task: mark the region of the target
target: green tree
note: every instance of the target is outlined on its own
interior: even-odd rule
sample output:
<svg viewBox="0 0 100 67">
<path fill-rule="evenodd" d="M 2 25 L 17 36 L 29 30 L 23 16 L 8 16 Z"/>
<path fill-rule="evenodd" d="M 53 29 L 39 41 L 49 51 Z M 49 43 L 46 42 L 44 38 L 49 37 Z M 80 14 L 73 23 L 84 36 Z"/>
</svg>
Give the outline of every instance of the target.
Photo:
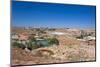
<svg viewBox="0 0 100 67">
<path fill-rule="evenodd" d="M 54 44 L 59 45 L 59 43 L 58 39 L 54 38 L 48 38 L 48 42 L 51 46 L 52 45 Z"/>
<path fill-rule="evenodd" d="M 25 49 L 25 45 L 22 44 L 17 42 L 15 42 L 11 45 L 13 45 L 13 47 Z"/>
</svg>

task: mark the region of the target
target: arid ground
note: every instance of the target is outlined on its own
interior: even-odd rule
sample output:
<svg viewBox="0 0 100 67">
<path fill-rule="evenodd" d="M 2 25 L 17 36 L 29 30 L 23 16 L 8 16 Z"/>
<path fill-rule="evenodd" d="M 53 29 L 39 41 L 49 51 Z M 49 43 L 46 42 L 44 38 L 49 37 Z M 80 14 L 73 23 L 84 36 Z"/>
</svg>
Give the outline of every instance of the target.
<svg viewBox="0 0 100 67">
<path fill-rule="evenodd" d="M 95 39 L 89 39 L 88 41 L 88 37 L 86 40 L 86 38 L 82 39 L 78 39 L 75 37 L 80 35 L 79 31 L 80 33 L 80 30 L 66 29 L 68 30 L 61 29 L 57 29 L 59 30 L 51 31 L 47 31 L 47 29 L 45 34 L 47 34 L 46 37 L 48 36 L 49 37 L 53 37 L 52 35 L 54 34 L 48 34 L 54 32 L 58 32 L 67 33 L 65 34 L 54 35 L 57 39 L 59 41 L 59 45 L 53 45 L 46 47 L 42 47 L 35 49 L 31 50 L 30 52 L 30 50 L 14 47 L 12 45 L 12 50 L 11 48 L 12 54 L 11 53 L 12 57 L 12 65 L 20 65 L 35 64 L 41 64 L 56 63 L 72 62 L 87 61 L 93 61 L 97 60 L 95 58 Z M 91 30 L 88 30 L 88 34 L 89 32 L 90 34 Z M 93 34 L 94 32 L 95 34 L 95 30 L 92 30 Z M 14 32 L 17 30 L 13 30 Z M 33 30 L 32 34 L 34 32 Z M 87 33 L 87 30 L 85 30 L 86 31 Z M 21 31 L 16 31 L 19 32 Z M 90 35 L 93 36 L 95 35 Z M 24 30 L 23 32 L 25 32 Z M 22 31 L 21 32 L 22 34 Z"/>
</svg>

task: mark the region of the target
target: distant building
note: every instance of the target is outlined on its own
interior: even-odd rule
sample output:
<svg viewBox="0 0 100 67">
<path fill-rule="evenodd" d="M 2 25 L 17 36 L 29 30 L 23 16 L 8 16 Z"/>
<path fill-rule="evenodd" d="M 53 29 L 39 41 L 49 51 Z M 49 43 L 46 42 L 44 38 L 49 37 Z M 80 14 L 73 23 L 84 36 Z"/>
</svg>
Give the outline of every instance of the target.
<svg viewBox="0 0 100 67">
<path fill-rule="evenodd" d="M 19 35 L 14 33 L 11 34 L 11 39 L 16 40 L 18 40 L 19 39 Z"/>
<path fill-rule="evenodd" d="M 95 40 L 95 37 L 91 36 L 86 36 L 88 37 L 84 37 L 84 39 L 89 40 Z"/>
</svg>

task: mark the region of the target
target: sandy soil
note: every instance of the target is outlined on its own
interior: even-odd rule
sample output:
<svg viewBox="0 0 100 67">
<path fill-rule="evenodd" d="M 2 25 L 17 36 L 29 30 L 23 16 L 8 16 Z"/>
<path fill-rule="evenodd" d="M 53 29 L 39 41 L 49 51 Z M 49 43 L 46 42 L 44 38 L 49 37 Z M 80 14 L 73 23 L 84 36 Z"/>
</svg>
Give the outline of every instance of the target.
<svg viewBox="0 0 100 67">
<path fill-rule="evenodd" d="M 61 42 L 60 41 L 60 45 L 57 46 L 55 45 L 49 47 L 39 48 L 30 52 L 28 52 L 24 50 L 17 48 L 13 48 L 12 51 L 13 51 L 12 54 L 12 63 L 13 65 L 17 65 L 32 64 L 41 64 L 56 63 L 69 62 L 84 61 L 94 61 L 95 59 L 95 45 L 89 45 L 85 42 L 81 42 L 77 40 L 73 39 L 63 39 L 64 38 L 63 36 L 62 40 L 60 40 Z M 41 49 L 46 49 L 51 51 L 55 54 L 51 55 L 50 55 L 46 53 L 41 55 L 38 51 L 39 50 L 43 50 Z M 58 39 L 61 39 L 60 36 Z"/>
</svg>

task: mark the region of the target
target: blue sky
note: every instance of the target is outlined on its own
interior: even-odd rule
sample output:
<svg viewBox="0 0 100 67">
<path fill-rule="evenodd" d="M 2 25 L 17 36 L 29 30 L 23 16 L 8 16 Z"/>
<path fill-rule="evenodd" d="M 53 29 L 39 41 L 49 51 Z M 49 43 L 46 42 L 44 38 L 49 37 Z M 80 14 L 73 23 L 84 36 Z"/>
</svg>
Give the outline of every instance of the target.
<svg viewBox="0 0 100 67">
<path fill-rule="evenodd" d="M 49 27 L 64 28 L 62 27 L 71 28 L 95 28 L 95 8 L 96 10 L 95 6 L 85 6 L 79 5 L 59 4 L 42 3 L 36 2 L 25 2 L 13 1 L 12 4 L 12 25 L 15 26 L 23 26 L 27 27 L 31 26 L 38 27 Z"/>
</svg>

